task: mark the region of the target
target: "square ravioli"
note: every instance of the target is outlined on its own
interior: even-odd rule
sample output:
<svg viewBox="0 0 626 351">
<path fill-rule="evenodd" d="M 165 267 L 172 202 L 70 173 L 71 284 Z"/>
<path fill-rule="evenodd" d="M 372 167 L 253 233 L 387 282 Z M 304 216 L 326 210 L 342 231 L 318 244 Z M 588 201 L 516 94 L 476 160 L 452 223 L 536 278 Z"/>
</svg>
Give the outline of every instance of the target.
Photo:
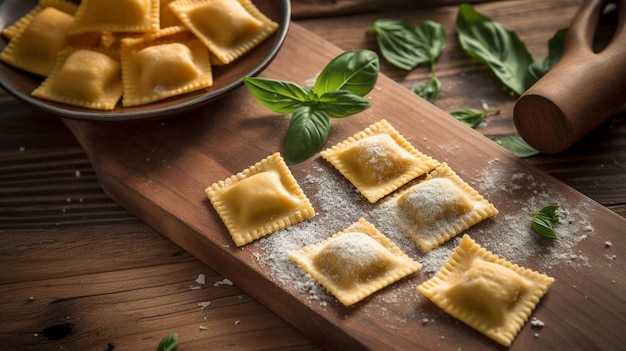
<svg viewBox="0 0 626 351">
<path fill-rule="evenodd" d="M 227 64 L 241 56 L 263 41 L 277 30 L 278 24 L 267 17 L 249 0 L 178 0 L 169 4 L 170 8 L 182 23 L 186 25 L 208 48 L 221 64 Z"/>
<path fill-rule="evenodd" d="M 60 52 L 51 73 L 31 94 L 36 97 L 52 101 L 101 110 L 113 110 L 122 95 L 121 69 L 118 60 L 110 54 L 103 51 L 68 47 Z"/>
<path fill-rule="evenodd" d="M 229 231 L 235 244 L 239 247 L 277 231 L 311 218 L 315 215 L 315 211 L 296 181 L 280 154 L 275 153 L 243 171 L 225 180 L 215 183 L 206 189 L 205 192 L 216 211 Z"/>
<path fill-rule="evenodd" d="M 142 105 L 185 93 L 207 88 L 213 85 L 212 69 L 209 56 L 206 47 L 187 30 L 182 27 L 175 26 L 138 38 L 127 38 L 122 40 L 121 53 L 123 92 L 122 106 L 126 107 Z"/>
<path fill-rule="evenodd" d="M 345 306 L 350 306 L 391 284 L 421 269 L 421 264 L 413 260 L 403 252 L 391 241 L 366 220 L 362 218 L 344 230 L 320 242 L 289 253 L 289 258 L 297 264 L 319 283 L 323 286 Z"/>
<path fill-rule="evenodd" d="M 447 164 L 443 163 L 429 174 L 424 180 L 399 193 L 394 197 L 392 205 L 396 207 L 400 223 L 403 230 L 424 252 L 428 252 L 474 225 L 485 219 L 495 215 L 499 212 L 493 205 L 461 179 Z"/>
<path fill-rule="evenodd" d="M 439 162 L 420 152 L 416 149 L 385 120 L 372 125 L 344 141 L 332 147 L 321 152 L 320 155 L 331 164 L 346 178 L 353 184 L 356 188 L 370 203 L 374 203 L 410 181 L 432 170 L 439 165 Z"/>
<path fill-rule="evenodd" d="M 507 347 L 511 345 L 523 325 L 553 282 L 553 278 L 509 262 L 489 252 L 474 242 L 468 235 L 464 235 L 460 243 L 446 264 L 430 279 L 418 286 L 417 290 L 446 312 L 502 345 Z"/>
<path fill-rule="evenodd" d="M 43 10 L 49 7 L 65 12 L 73 17 L 77 9 L 77 5 L 68 1 L 62 0 L 40 0 L 37 5 L 11 25 L 4 27 L 1 32 L 4 37 L 10 40 L 11 39 L 25 28 L 30 22 L 35 17 Z"/>
<path fill-rule="evenodd" d="M 159 30 L 159 0 L 128 0 L 122 1 L 100 0 L 82 0 L 77 8 L 75 19 L 68 32 L 72 35 L 88 32 L 96 32 L 103 31 L 136 33 L 137 32 L 153 32 Z"/>
<path fill-rule="evenodd" d="M 17 68 L 42 76 L 48 76 L 53 69 L 57 53 L 65 47 L 68 41 L 68 29 L 73 22 L 74 18 L 71 13 L 71 6 L 50 6 L 44 7 L 40 5 L 16 23 L 14 32 L 9 29 L 8 33 L 12 35 L 12 39 L 0 54 L 0 60 Z"/>
</svg>

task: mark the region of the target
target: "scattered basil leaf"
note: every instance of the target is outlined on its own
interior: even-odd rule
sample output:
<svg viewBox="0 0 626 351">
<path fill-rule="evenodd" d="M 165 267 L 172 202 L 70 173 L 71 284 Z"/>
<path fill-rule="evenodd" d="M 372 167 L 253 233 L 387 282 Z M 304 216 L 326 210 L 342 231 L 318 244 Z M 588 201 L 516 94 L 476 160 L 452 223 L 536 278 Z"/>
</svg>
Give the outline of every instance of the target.
<svg viewBox="0 0 626 351">
<path fill-rule="evenodd" d="M 373 51 L 365 50 L 344 52 L 331 60 L 317 77 L 314 87 L 309 90 L 294 83 L 270 79 L 250 77 L 243 78 L 245 86 L 257 101 L 274 112 L 292 115 L 287 131 L 285 156 L 287 163 L 292 164 L 302 162 L 317 152 L 326 141 L 330 130 L 330 118 L 343 118 L 353 114 L 361 112 L 370 107 L 370 103 L 363 97 L 373 89 L 377 81 L 379 70 L 379 63 L 378 56 Z"/>
<path fill-rule="evenodd" d="M 517 135 L 507 135 L 509 136 L 491 137 L 491 139 L 501 146 L 510 151 L 515 155 L 522 158 L 531 156 L 535 155 L 539 153 L 539 151 L 535 149 L 526 142 L 521 136 Z"/>
<path fill-rule="evenodd" d="M 471 128 L 474 128 L 480 124 L 484 119 L 486 117 L 490 115 L 496 115 L 500 113 L 500 110 L 494 109 L 490 109 L 485 106 L 482 110 L 472 109 L 470 108 L 454 110 L 448 113 L 453 117 Z"/>
<path fill-rule="evenodd" d="M 485 111 L 481 110 L 467 108 L 463 109 L 456 110 L 449 112 L 450 115 L 459 121 L 472 128 L 474 128 L 482 122 L 486 114 Z"/>
<path fill-rule="evenodd" d="M 444 49 L 447 39 L 444 27 L 439 23 L 427 20 L 414 27 L 414 31 L 422 48 L 428 53 L 429 61 L 433 65 Z"/>
<path fill-rule="evenodd" d="M 287 163 L 292 164 L 299 163 L 307 159 L 317 152 L 325 143 L 330 131 L 330 118 L 325 112 L 313 109 L 308 106 L 303 106 L 294 111 L 290 120 L 287 132 L 285 158 Z"/>
<path fill-rule="evenodd" d="M 321 96 L 329 92 L 337 90 L 346 90 L 356 95 L 363 96 L 370 92 L 374 87 L 378 78 L 379 66 L 378 56 L 373 51 L 367 50 L 357 50 L 344 52 L 330 61 L 318 76 L 312 90 L 317 96 Z"/>
<path fill-rule="evenodd" d="M 157 351 L 174 351 L 177 349 L 178 343 L 178 333 L 171 333 L 163 338 L 160 342 L 157 347 Z"/>
<path fill-rule="evenodd" d="M 407 23 L 399 20 L 383 19 L 379 19 L 372 24 L 367 31 L 375 32 L 377 36 L 377 42 L 382 55 L 389 63 L 398 68 L 409 71 L 421 64 L 430 61 L 430 56 L 428 50 L 421 46 L 413 27 Z"/>
<path fill-rule="evenodd" d="M 528 67 L 528 71 L 525 78 L 525 84 L 527 90 L 529 88 L 533 85 L 547 73 L 561 58 L 566 35 L 568 30 L 566 29 L 559 29 L 548 42 L 548 55 L 541 59 L 535 61 Z"/>
<path fill-rule="evenodd" d="M 337 90 L 335 91 L 331 91 L 326 93 L 319 98 L 318 103 L 316 107 L 325 112 L 331 117 L 336 118 L 343 118 L 363 111 L 367 109 L 372 105 L 363 97 L 352 93 L 346 90 Z"/>
<path fill-rule="evenodd" d="M 516 33 L 493 21 L 488 17 L 478 12 L 470 4 L 460 4 L 456 21 L 456 29 L 460 43 L 465 51 L 471 56 L 487 64 L 500 81 L 519 96 L 526 90 L 525 79 L 526 73 L 533 60 L 525 45 L 518 37 Z"/>
<path fill-rule="evenodd" d="M 549 205 L 536 212 L 530 214 L 533 220 L 532 226 L 536 233 L 542 236 L 551 240 L 557 240 L 558 238 L 555 232 L 552 224 L 558 222 L 559 216 L 557 211 L 558 207 L 555 205 Z"/>
<path fill-rule="evenodd" d="M 441 90 L 441 83 L 436 76 L 434 70 L 431 75 L 431 79 L 424 83 L 418 83 L 412 86 L 411 89 L 412 92 L 430 102 L 430 103 L 434 103 L 438 97 Z"/>
<path fill-rule="evenodd" d="M 245 77 L 243 81 L 246 87 L 255 98 L 263 105 L 273 111 L 278 113 L 285 114 L 290 113 L 298 107 L 306 103 L 308 99 L 308 91 L 304 88 L 294 83 L 270 79 L 254 77 Z"/>
</svg>

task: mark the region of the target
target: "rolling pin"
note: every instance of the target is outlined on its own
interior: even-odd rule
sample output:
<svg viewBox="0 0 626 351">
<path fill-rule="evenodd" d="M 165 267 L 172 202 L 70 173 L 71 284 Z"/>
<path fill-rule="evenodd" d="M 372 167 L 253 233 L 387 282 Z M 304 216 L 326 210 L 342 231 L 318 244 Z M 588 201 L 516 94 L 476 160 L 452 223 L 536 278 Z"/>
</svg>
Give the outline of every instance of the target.
<svg viewBox="0 0 626 351">
<path fill-rule="evenodd" d="M 572 20 L 567 32 L 562 55 L 558 63 L 545 75 L 525 92 L 517 101 L 514 108 L 514 120 L 518 133 L 529 145 L 546 154 L 555 154 L 565 150 L 607 119 L 626 102 L 626 0 L 585 0 Z M 609 43 L 600 52 L 594 52 L 593 46 L 594 36 L 600 17 L 611 3 L 615 4 L 618 17 L 617 26 Z"/>
</svg>

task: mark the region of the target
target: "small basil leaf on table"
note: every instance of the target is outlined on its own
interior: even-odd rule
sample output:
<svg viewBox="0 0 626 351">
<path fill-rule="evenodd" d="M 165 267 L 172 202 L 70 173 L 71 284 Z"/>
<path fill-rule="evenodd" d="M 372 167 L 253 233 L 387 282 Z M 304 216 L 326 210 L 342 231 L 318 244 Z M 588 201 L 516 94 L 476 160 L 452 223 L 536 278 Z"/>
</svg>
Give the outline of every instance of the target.
<svg viewBox="0 0 626 351">
<path fill-rule="evenodd" d="M 330 61 L 318 76 L 312 90 L 317 96 L 321 96 L 328 92 L 338 90 L 346 90 L 356 95 L 363 96 L 370 92 L 374 87 L 378 78 L 379 68 L 379 63 L 378 56 L 373 51 L 367 50 L 357 50 L 344 52 Z"/>
<path fill-rule="evenodd" d="M 287 132 L 285 157 L 288 164 L 295 164 L 304 161 L 313 155 L 323 146 L 327 139 L 330 129 L 330 117 L 323 111 L 313 109 L 308 106 L 304 106 L 293 111 L 289 124 Z"/>
<path fill-rule="evenodd" d="M 254 77 L 247 77 L 242 80 L 246 87 L 255 98 L 264 106 L 275 112 L 283 114 L 290 113 L 307 102 L 309 92 L 304 88 L 294 83 L 277 80 Z"/>
<path fill-rule="evenodd" d="M 559 215 L 557 211 L 558 207 L 555 205 L 549 205 L 542 208 L 539 212 L 530 213 L 533 220 L 532 226 L 536 233 L 546 238 L 553 240 L 558 240 L 552 224 L 557 222 L 559 218 Z"/>
<path fill-rule="evenodd" d="M 438 79 L 433 71 L 431 75 L 431 79 L 424 83 L 418 83 L 412 86 L 411 89 L 412 92 L 426 100 L 431 103 L 435 102 L 439 95 L 441 90 L 441 83 L 439 79 Z"/>
<path fill-rule="evenodd" d="M 459 8 L 456 21 L 456 29 L 460 43 L 465 51 L 471 56 L 487 64 L 500 81 L 519 96 L 526 90 L 525 79 L 528 67 L 532 64 L 533 60 L 525 45 L 519 38 L 516 33 L 493 21 L 488 17 L 478 12 L 470 4 L 461 4 Z"/>
<path fill-rule="evenodd" d="M 157 351 L 174 351 L 177 349 L 178 343 L 178 333 L 171 333 L 163 338 L 160 342 L 157 347 Z"/>
<path fill-rule="evenodd" d="M 459 121 L 472 128 L 474 128 L 483 121 L 486 114 L 486 112 L 481 110 L 466 108 L 467 109 L 462 109 L 451 111 L 450 115 Z"/>
<path fill-rule="evenodd" d="M 491 137 L 492 140 L 501 146 L 510 151 L 515 155 L 522 158 L 529 157 L 540 153 L 526 142 L 521 136 L 517 135 L 509 135 L 507 136 Z"/>
</svg>

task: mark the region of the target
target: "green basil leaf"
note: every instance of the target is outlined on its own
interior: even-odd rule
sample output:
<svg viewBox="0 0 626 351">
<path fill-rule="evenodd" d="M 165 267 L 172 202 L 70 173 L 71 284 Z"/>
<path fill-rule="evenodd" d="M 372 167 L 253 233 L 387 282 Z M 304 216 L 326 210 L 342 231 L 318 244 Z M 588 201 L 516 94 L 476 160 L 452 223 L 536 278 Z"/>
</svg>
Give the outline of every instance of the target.
<svg viewBox="0 0 626 351">
<path fill-rule="evenodd" d="M 546 74 L 561 58 L 566 35 L 568 30 L 566 29 L 559 29 L 548 42 L 548 56 L 533 62 L 529 67 L 525 79 L 525 84 L 527 90 L 529 88 Z"/>
<path fill-rule="evenodd" d="M 471 56 L 487 64 L 500 81 L 519 96 L 526 90 L 525 80 L 526 72 L 533 60 L 525 45 L 514 32 L 493 21 L 488 17 L 478 12 L 470 4 L 460 4 L 456 21 L 456 29 L 460 43 L 465 51 Z"/>
<path fill-rule="evenodd" d="M 557 222 L 559 218 L 559 215 L 557 211 L 558 207 L 559 206 L 553 205 L 548 205 L 541 209 L 538 213 L 546 217 L 552 222 Z"/>
<path fill-rule="evenodd" d="M 292 113 L 287 132 L 285 157 L 287 164 L 294 164 L 302 162 L 312 156 L 323 146 L 327 139 L 330 129 L 330 117 L 323 111 L 313 109 L 308 106 L 304 106 L 297 109 Z"/>
<path fill-rule="evenodd" d="M 160 342 L 157 347 L 157 351 L 174 351 L 177 349 L 178 343 L 178 333 L 171 333 L 163 338 Z"/>
<path fill-rule="evenodd" d="M 444 48 L 447 40 L 445 29 L 441 24 L 428 20 L 413 28 L 418 40 L 418 42 L 421 48 L 428 53 L 429 60 L 433 65 L 440 55 Z"/>
<path fill-rule="evenodd" d="M 326 93 L 320 97 L 315 105 L 315 108 L 322 110 L 328 114 L 331 118 L 343 118 L 363 111 L 369 108 L 371 105 L 365 98 L 345 90 L 337 90 L 335 91 L 331 91 Z"/>
<path fill-rule="evenodd" d="M 450 115 L 459 121 L 472 128 L 474 128 L 482 122 L 487 112 L 480 110 L 472 109 L 466 108 L 468 109 L 462 109 L 451 111 Z"/>
<path fill-rule="evenodd" d="M 336 90 L 347 90 L 356 95 L 363 96 L 370 92 L 375 87 L 379 72 L 379 60 L 377 55 L 373 51 L 367 50 L 346 51 L 336 57 L 328 63 L 319 75 L 312 90 L 317 96 L 321 96 L 328 92 Z"/>
<path fill-rule="evenodd" d="M 515 155 L 522 158 L 531 156 L 535 155 L 539 153 L 539 151 L 535 149 L 526 142 L 521 136 L 517 135 L 508 135 L 510 136 L 492 137 L 491 139 L 501 146 L 510 151 Z"/>
<path fill-rule="evenodd" d="M 430 80 L 424 83 L 417 83 L 411 87 L 411 91 L 417 95 L 430 102 L 430 103 L 434 103 L 438 97 L 441 89 L 441 83 L 433 71 L 432 75 Z"/>
<path fill-rule="evenodd" d="M 294 83 L 270 79 L 254 77 L 245 77 L 243 81 L 246 87 L 256 100 L 266 107 L 275 112 L 283 114 L 287 114 L 292 112 L 297 108 L 306 104 L 308 100 L 308 90 Z"/>
<path fill-rule="evenodd" d="M 407 71 L 411 70 L 420 64 L 430 61 L 429 52 L 425 48 L 421 46 L 414 28 L 401 20 L 379 19 L 367 29 L 376 33 L 378 46 L 384 58 L 391 64 L 396 67 Z"/>
<path fill-rule="evenodd" d="M 555 233 L 550 221 L 542 216 L 534 216 L 532 224 L 534 231 L 543 237 L 553 240 L 557 240 L 558 238 Z"/>
</svg>

